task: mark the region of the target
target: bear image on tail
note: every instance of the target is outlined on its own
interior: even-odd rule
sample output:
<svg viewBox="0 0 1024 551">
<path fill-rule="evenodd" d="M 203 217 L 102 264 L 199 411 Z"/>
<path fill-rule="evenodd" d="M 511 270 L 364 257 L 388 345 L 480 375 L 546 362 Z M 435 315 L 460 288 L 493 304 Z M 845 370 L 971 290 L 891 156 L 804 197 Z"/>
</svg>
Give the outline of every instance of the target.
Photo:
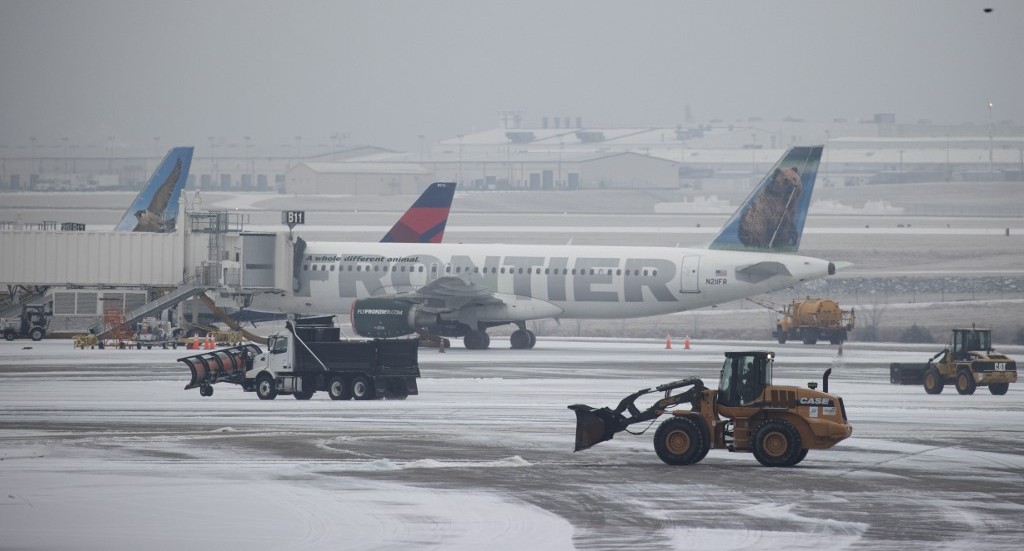
<svg viewBox="0 0 1024 551">
<path fill-rule="evenodd" d="M 776 249 L 796 246 L 798 237 L 795 220 L 797 203 L 802 191 L 802 182 L 798 169 L 793 167 L 788 169 L 780 168 L 776 169 L 769 184 L 759 196 L 755 197 L 743 214 L 739 226 L 738 235 L 740 242 L 747 246 Z"/>
</svg>

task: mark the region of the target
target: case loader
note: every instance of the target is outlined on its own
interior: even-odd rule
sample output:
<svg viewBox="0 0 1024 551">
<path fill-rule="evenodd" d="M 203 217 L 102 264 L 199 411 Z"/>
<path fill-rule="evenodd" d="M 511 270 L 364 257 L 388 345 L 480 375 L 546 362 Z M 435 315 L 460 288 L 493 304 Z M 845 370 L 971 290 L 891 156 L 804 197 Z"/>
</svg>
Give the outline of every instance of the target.
<svg viewBox="0 0 1024 551">
<path fill-rule="evenodd" d="M 828 393 L 828 379 L 831 369 L 824 373 L 821 392 L 817 390 L 817 382 L 808 383 L 808 388 L 772 385 L 773 353 L 762 351 L 726 352 L 718 390 L 706 388 L 699 378 L 686 378 L 651 388 L 642 389 L 623 398 L 615 409 L 599 408 L 578 404 L 567 406 L 577 414 L 576 452 L 610 439 L 633 424 L 655 420 L 664 414 L 671 417 L 661 423 L 654 436 L 654 448 L 659 458 L 669 465 L 685 465 L 700 462 L 711 449 L 727 449 L 733 452 L 751 452 L 762 465 L 773 467 L 788 467 L 800 463 L 811 449 L 828 449 L 852 434 L 852 427 L 848 422 L 842 398 Z M 653 392 L 664 392 L 664 396 L 642 412 L 636 405 L 637 398 Z M 689 404 L 690 409 L 674 409 Z"/>
</svg>

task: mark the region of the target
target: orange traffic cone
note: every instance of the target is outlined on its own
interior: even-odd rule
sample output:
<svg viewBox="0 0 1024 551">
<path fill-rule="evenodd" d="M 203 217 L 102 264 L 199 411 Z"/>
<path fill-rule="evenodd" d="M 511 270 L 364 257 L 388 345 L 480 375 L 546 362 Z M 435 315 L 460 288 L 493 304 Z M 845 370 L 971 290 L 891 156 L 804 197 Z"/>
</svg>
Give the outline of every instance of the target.
<svg viewBox="0 0 1024 551">
<path fill-rule="evenodd" d="M 194 349 L 200 349 L 198 332 L 197 334 L 196 332 L 193 337 L 193 342 L 191 348 Z"/>
<path fill-rule="evenodd" d="M 670 349 L 672 348 L 671 343 L 671 339 L 670 335 L 667 335 L 666 340 L 665 349 Z"/>
<path fill-rule="evenodd" d="M 684 343 L 684 349 L 689 350 L 690 348 L 690 340 L 688 336 L 688 334 L 685 338 Z"/>
</svg>

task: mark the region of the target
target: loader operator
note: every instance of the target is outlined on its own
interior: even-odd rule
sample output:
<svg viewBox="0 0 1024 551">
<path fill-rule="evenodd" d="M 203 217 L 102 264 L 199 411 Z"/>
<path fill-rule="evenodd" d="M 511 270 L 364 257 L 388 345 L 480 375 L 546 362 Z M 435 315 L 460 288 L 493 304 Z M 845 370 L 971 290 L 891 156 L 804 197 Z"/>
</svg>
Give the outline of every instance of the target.
<svg viewBox="0 0 1024 551">
<path fill-rule="evenodd" d="M 748 362 L 742 370 L 740 378 L 740 383 L 739 394 L 741 399 L 741 403 L 747 403 L 751 401 L 756 397 L 754 381 L 752 379 L 756 374 L 754 369 L 753 362 Z"/>
</svg>

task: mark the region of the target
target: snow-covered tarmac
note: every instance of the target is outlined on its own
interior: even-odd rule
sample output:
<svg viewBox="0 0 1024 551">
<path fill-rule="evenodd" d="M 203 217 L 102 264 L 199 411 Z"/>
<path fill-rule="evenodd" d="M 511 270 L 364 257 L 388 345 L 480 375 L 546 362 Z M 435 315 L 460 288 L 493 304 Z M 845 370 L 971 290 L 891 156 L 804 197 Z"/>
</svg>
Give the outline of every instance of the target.
<svg viewBox="0 0 1024 551">
<path fill-rule="evenodd" d="M 513 351 L 498 337 L 489 351 L 421 350 L 421 394 L 404 401 L 334 402 L 321 393 L 305 403 L 285 396 L 266 403 L 234 386 L 218 385 L 213 398 L 182 390 L 189 378 L 180 350 L 74 350 L 69 341 L 0 341 L 0 547 L 102 549 L 243 549 L 318 548 L 345 549 L 731 549 L 777 547 L 800 549 L 1019 549 L 1024 530 L 1024 385 L 1012 385 L 1006 396 L 925 393 L 920 387 L 889 385 L 888 362 L 924 362 L 939 346 L 847 344 L 840 359 L 834 347 L 762 342 L 694 342 L 691 351 L 653 341 L 555 340 L 541 337 L 534 351 Z M 649 436 L 622 435 L 587 451 L 573 454 L 574 417 L 567 404 L 613 405 L 628 392 L 694 374 L 715 386 L 723 351 L 754 348 L 777 350 L 776 384 L 803 385 L 833 366 L 830 390 L 844 397 L 854 434 L 831 451 L 814 451 L 795 469 L 762 468 L 751 455 L 714 450 L 698 466 L 670 467 L 656 459 Z M 1023 360 L 1020 347 L 1003 350 Z"/>
</svg>

